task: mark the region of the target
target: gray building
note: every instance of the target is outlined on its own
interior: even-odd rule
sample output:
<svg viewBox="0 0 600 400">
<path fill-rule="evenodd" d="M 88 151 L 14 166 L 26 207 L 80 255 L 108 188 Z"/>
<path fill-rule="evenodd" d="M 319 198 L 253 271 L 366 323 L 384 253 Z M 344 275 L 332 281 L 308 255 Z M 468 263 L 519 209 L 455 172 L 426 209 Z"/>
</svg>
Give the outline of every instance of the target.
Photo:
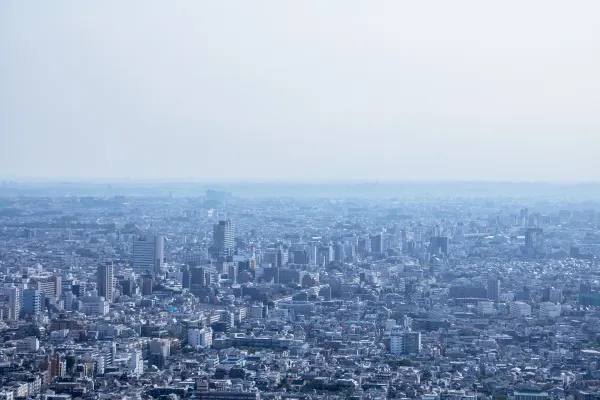
<svg viewBox="0 0 600 400">
<path fill-rule="evenodd" d="M 133 248 L 133 268 L 136 273 L 141 274 L 153 274 L 162 267 L 164 260 L 164 236 L 146 235 L 134 237 Z"/>
<path fill-rule="evenodd" d="M 211 252 L 214 258 L 221 258 L 233 255 L 234 249 L 234 223 L 229 219 L 219 221 L 219 223 L 213 226 L 213 243 Z"/>
<path fill-rule="evenodd" d="M 111 303 L 114 299 L 114 268 L 111 262 L 103 265 L 99 265 L 97 268 L 97 286 L 98 296 L 104 297 L 107 302 Z"/>
</svg>

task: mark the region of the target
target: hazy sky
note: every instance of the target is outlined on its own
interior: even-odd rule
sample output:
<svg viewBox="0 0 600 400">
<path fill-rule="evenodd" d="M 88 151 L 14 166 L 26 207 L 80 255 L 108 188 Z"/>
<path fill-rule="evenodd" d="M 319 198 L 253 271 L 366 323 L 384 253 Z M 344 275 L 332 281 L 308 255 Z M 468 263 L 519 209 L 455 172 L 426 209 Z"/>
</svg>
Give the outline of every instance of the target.
<svg viewBox="0 0 600 400">
<path fill-rule="evenodd" d="M 0 176 L 8 178 L 109 178 L 247 180 L 404 180 L 408 179 L 473 180 L 599 180 L 600 167 L 600 1 L 516 1 L 378 1 L 374 0 L 230 1 L 36 1 L 0 1 Z"/>
</svg>

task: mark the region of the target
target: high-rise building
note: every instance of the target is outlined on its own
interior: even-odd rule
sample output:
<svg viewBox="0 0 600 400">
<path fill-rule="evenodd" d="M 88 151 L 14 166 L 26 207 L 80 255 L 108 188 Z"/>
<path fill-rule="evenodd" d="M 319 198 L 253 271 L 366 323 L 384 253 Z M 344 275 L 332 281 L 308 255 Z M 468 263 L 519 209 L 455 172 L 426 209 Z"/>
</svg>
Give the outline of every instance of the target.
<svg viewBox="0 0 600 400">
<path fill-rule="evenodd" d="M 42 291 L 35 289 L 25 289 L 22 293 L 22 313 L 26 315 L 34 316 L 40 314 L 41 310 L 42 302 Z"/>
<path fill-rule="evenodd" d="M 317 264 L 322 265 L 327 265 L 334 260 L 334 254 L 333 247 L 331 246 L 319 246 L 318 250 L 317 251 Z"/>
<path fill-rule="evenodd" d="M 292 252 L 293 262 L 294 264 L 307 265 L 309 264 L 309 254 L 307 250 L 305 249 L 301 249 L 299 250 L 295 250 Z"/>
<path fill-rule="evenodd" d="M 438 254 L 448 255 L 449 241 L 449 237 L 443 236 L 430 236 L 429 254 Z"/>
<path fill-rule="evenodd" d="M 402 327 L 399 326 L 392 328 L 391 333 L 390 350 L 391 354 L 398 355 L 404 354 L 404 330 Z"/>
<path fill-rule="evenodd" d="M 157 339 L 150 340 L 149 347 L 149 351 L 148 362 L 149 366 L 155 366 L 159 368 L 163 368 L 166 362 L 166 360 L 170 355 L 170 341 L 167 339 Z"/>
<path fill-rule="evenodd" d="M 560 303 L 562 300 L 562 290 L 551 287 L 548 287 L 543 290 L 542 295 L 542 302 L 547 302 Z"/>
<path fill-rule="evenodd" d="M 37 289 L 43 292 L 44 296 L 48 298 L 59 299 L 62 293 L 62 280 L 60 276 L 54 275 L 49 276 L 31 277 L 31 280 L 35 282 Z"/>
<path fill-rule="evenodd" d="M 527 251 L 532 252 L 537 252 L 543 249 L 543 230 L 540 228 L 528 228 L 525 233 L 525 247 Z"/>
<path fill-rule="evenodd" d="M 391 354 L 398 355 L 409 355 L 420 354 L 422 346 L 421 341 L 421 336 L 420 332 L 413 332 L 410 328 L 406 328 L 402 326 L 394 326 L 391 331 L 390 350 Z"/>
<path fill-rule="evenodd" d="M 406 229 L 402 229 L 401 232 L 401 249 L 403 253 L 407 253 L 407 244 L 408 238 Z"/>
<path fill-rule="evenodd" d="M 209 327 L 204 327 L 200 329 L 192 329 L 188 330 L 188 343 L 191 347 L 195 348 L 204 347 L 208 347 L 212 345 L 212 329 Z"/>
<path fill-rule="evenodd" d="M 133 296 L 137 291 L 137 287 L 135 281 L 132 277 L 126 277 L 126 278 L 119 281 L 119 284 L 121 288 L 122 294 L 122 295 L 127 296 Z"/>
<path fill-rule="evenodd" d="M 421 332 L 414 332 L 407 329 L 404 333 L 404 354 L 411 355 L 419 354 L 422 348 L 421 339 Z"/>
<path fill-rule="evenodd" d="M 182 267 L 181 272 L 182 270 L 182 288 L 187 289 L 191 288 L 191 272 L 189 266 L 185 265 L 187 266 Z"/>
<path fill-rule="evenodd" d="M 219 221 L 219 223 L 213 226 L 213 243 L 211 251 L 214 258 L 222 258 L 233 255 L 235 242 L 234 241 L 234 226 L 232 221 L 229 219 Z"/>
<path fill-rule="evenodd" d="M 556 303 L 550 302 L 542 302 L 541 304 L 540 302 L 540 307 L 539 316 L 542 318 L 553 318 L 560 317 L 561 313 L 561 305 Z"/>
<path fill-rule="evenodd" d="M 274 266 L 281 267 L 289 263 L 289 248 L 280 244 L 279 245 L 271 246 L 265 249 L 262 259 L 262 263 L 269 263 Z"/>
<path fill-rule="evenodd" d="M 81 297 L 85 296 L 87 292 L 87 288 L 85 284 L 86 283 L 80 282 L 72 285 L 72 292 L 75 296 L 80 297 Z"/>
<path fill-rule="evenodd" d="M 383 253 L 384 248 L 383 245 L 383 235 L 381 233 L 374 235 L 370 236 L 371 252 L 374 253 Z"/>
<path fill-rule="evenodd" d="M 142 295 L 145 296 L 151 296 L 153 292 L 153 276 L 151 275 L 146 275 L 142 277 Z"/>
<path fill-rule="evenodd" d="M 133 248 L 133 269 L 138 274 L 153 274 L 159 271 L 163 264 L 164 260 L 164 236 L 146 235 L 134 237 Z"/>
<path fill-rule="evenodd" d="M 334 257 L 335 261 L 342 262 L 342 263 L 346 261 L 345 250 L 344 246 L 342 243 L 338 243 L 334 245 Z"/>
<path fill-rule="evenodd" d="M 494 301 L 499 301 L 501 292 L 501 283 L 499 279 L 494 277 L 495 278 L 492 278 L 488 279 L 487 288 L 487 298 Z"/>
<path fill-rule="evenodd" d="M 141 376 L 144 372 L 144 366 L 143 361 L 142 354 L 141 350 L 136 349 L 132 349 L 129 353 L 129 361 L 127 365 L 127 370 L 128 374 L 133 375 L 131 376 L 137 377 Z"/>
<path fill-rule="evenodd" d="M 114 288 L 115 284 L 114 277 L 114 268 L 112 263 L 106 263 L 97 267 L 97 286 L 98 296 L 103 297 L 107 302 L 111 303 L 114 299 Z"/>
<path fill-rule="evenodd" d="M 7 284 L 8 285 L 0 289 L 0 301 L 2 305 L 6 312 L 2 317 L 12 320 L 18 320 L 21 308 L 21 290 L 17 287 Z"/>
<path fill-rule="evenodd" d="M 208 284 L 206 271 L 204 267 L 191 267 L 190 270 L 190 287 L 193 285 L 205 286 Z"/>
<path fill-rule="evenodd" d="M 531 307 L 529 304 L 522 302 L 517 301 L 510 303 L 509 310 L 509 312 L 512 317 L 526 317 L 531 316 Z"/>
</svg>

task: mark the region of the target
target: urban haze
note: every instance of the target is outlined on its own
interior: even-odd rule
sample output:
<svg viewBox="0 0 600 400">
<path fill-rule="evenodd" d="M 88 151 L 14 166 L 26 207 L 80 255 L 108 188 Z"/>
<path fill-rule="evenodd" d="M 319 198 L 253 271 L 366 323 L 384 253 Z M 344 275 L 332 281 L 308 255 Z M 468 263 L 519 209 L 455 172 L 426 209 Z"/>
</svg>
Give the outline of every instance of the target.
<svg viewBox="0 0 600 400">
<path fill-rule="evenodd" d="M 260 1 L 5 1 L 0 3 L 0 400 L 344 400 L 600 400 L 600 162 L 597 154 L 600 147 L 600 3 L 595 1 Z"/>
</svg>

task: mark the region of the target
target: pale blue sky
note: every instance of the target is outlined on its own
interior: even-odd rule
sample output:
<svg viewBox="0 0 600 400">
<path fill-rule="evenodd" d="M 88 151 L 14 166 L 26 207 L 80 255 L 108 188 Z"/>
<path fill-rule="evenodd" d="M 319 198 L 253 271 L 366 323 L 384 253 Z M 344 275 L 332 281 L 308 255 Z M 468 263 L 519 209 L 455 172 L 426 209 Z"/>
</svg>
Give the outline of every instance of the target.
<svg viewBox="0 0 600 400">
<path fill-rule="evenodd" d="M 398 180 L 415 179 L 468 180 L 597 180 L 600 167 L 600 1 L 556 1 L 420 1 L 284 0 L 262 1 L 33 1 L 0 1 L 0 176 L 7 178 L 105 178 L 247 180 Z"/>
</svg>

